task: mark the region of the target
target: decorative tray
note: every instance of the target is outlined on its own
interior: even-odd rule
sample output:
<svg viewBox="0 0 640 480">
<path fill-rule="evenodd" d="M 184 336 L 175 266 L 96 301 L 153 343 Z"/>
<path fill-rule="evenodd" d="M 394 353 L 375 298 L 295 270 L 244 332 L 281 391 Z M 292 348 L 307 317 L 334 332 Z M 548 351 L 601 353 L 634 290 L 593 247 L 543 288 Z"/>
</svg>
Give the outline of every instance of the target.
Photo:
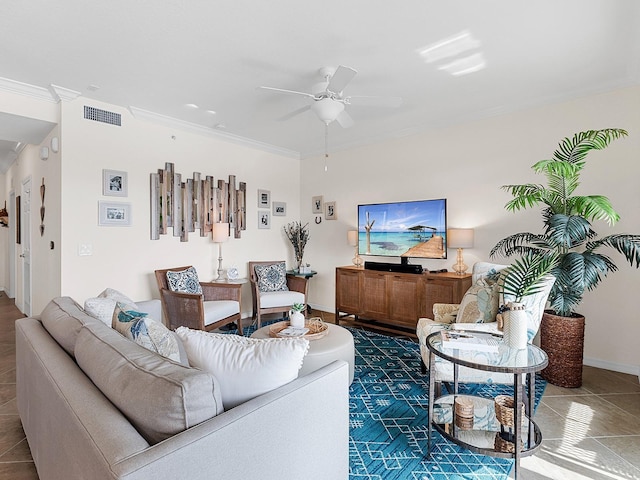
<svg viewBox="0 0 640 480">
<path fill-rule="evenodd" d="M 311 340 L 316 340 L 325 336 L 328 332 L 328 325 L 322 321 L 321 317 L 314 317 L 305 320 L 305 327 L 310 330 L 304 335 L 301 337 Z M 283 337 L 291 338 L 291 336 L 281 335 L 278 333 L 290 326 L 290 321 L 281 321 L 271 325 L 269 329 L 269 335 L 272 337 L 285 338 Z"/>
</svg>

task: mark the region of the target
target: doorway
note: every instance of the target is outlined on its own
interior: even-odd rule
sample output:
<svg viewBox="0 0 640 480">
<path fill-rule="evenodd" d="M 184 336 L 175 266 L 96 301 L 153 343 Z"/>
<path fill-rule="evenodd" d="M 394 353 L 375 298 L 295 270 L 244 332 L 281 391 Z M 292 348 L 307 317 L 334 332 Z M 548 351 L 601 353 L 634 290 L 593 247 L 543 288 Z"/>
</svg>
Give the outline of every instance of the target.
<svg viewBox="0 0 640 480">
<path fill-rule="evenodd" d="M 21 214 L 20 226 L 21 242 L 22 251 L 20 255 L 23 261 L 22 273 L 23 285 L 22 312 L 27 316 L 31 316 L 31 295 L 32 297 L 31 265 L 31 195 L 32 185 L 31 176 L 24 180 L 22 185 Z"/>
</svg>

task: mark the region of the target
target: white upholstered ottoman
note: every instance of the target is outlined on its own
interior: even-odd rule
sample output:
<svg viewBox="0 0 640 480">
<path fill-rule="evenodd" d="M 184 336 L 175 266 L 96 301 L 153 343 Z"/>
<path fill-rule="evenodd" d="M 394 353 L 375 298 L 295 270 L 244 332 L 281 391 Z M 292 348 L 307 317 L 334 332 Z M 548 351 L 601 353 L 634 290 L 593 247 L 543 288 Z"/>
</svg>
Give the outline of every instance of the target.
<svg viewBox="0 0 640 480">
<path fill-rule="evenodd" d="M 349 365 L 349 383 L 353 382 L 354 372 L 354 346 L 353 337 L 349 331 L 344 328 L 334 324 L 327 323 L 328 329 L 328 333 L 323 337 L 316 340 L 310 340 L 310 345 L 309 350 L 303 361 L 299 376 L 303 376 L 316 370 L 336 360 L 345 360 Z M 268 325 L 255 331 L 250 338 L 270 338 Z"/>
</svg>

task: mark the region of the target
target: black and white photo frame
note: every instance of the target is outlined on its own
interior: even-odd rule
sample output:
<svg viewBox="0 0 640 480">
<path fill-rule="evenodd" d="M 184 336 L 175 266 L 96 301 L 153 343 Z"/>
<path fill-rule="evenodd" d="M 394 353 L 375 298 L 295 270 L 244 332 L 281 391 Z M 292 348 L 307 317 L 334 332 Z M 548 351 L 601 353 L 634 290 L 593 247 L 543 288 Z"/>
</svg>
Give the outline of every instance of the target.
<svg viewBox="0 0 640 480">
<path fill-rule="evenodd" d="M 113 170 L 103 169 L 103 196 L 111 196 L 128 197 L 128 185 L 127 172 Z"/>
<path fill-rule="evenodd" d="M 331 202 L 327 202 L 324 204 L 325 208 L 325 219 L 328 220 L 337 220 L 337 216 L 336 203 L 335 201 Z"/>
<path fill-rule="evenodd" d="M 101 226 L 132 226 L 132 211 L 130 203 L 114 202 L 107 202 L 99 201 L 99 217 L 98 224 Z"/>
<path fill-rule="evenodd" d="M 272 212 L 273 216 L 286 216 L 286 203 L 284 202 L 275 202 L 274 200 L 273 205 Z"/>
<path fill-rule="evenodd" d="M 321 195 L 317 196 L 313 196 L 312 199 L 312 213 L 315 214 L 322 214 L 323 212 L 323 197 L 324 196 Z"/>
<path fill-rule="evenodd" d="M 268 211 L 258 211 L 258 229 L 270 229 L 271 223 L 270 212 Z"/>
<path fill-rule="evenodd" d="M 271 205 L 271 196 L 270 191 L 261 189 L 259 189 L 258 192 L 258 208 L 260 208 L 269 209 Z"/>
</svg>

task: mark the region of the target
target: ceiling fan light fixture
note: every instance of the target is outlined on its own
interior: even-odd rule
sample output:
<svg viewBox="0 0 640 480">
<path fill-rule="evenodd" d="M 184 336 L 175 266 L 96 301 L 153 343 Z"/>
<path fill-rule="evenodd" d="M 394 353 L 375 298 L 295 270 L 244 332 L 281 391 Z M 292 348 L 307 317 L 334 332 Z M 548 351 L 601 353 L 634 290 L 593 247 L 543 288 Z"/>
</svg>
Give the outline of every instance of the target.
<svg viewBox="0 0 640 480">
<path fill-rule="evenodd" d="M 317 101 L 312 104 L 311 109 L 318 117 L 322 121 L 327 125 L 335 120 L 341 114 L 345 107 L 343 103 L 329 98 L 324 98 Z"/>
</svg>

